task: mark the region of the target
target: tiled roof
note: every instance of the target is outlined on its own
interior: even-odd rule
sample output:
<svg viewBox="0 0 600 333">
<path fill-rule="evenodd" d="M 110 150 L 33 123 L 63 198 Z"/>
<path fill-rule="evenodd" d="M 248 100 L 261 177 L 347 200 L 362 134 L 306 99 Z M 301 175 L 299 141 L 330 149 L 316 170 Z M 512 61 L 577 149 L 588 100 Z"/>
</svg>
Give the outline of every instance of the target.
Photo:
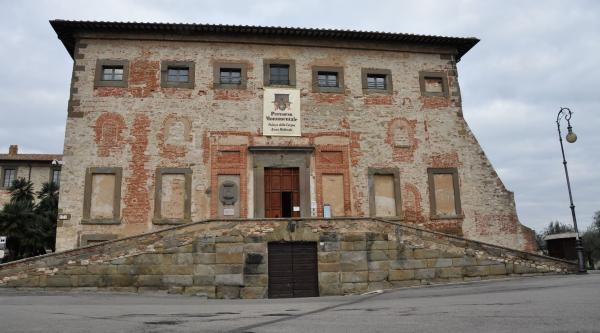
<svg viewBox="0 0 600 333">
<path fill-rule="evenodd" d="M 198 35 L 215 34 L 219 35 L 276 36 L 290 38 L 297 37 L 331 41 L 331 39 L 360 42 L 386 42 L 403 44 L 418 44 L 444 46 L 452 46 L 458 50 L 457 61 L 480 40 L 473 37 L 453 37 L 367 31 L 327 29 L 284 27 L 238 25 L 208 24 L 166 23 L 138 22 L 77 21 L 65 20 L 51 20 L 50 23 L 72 57 L 74 53 L 75 35 L 82 32 L 107 33 L 138 33 L 178 35 Z"/>
<path fill-rule="evenodd" d="M 5 161 L 42 161 L 40 162 L 46 161 L 50 162 L 54 160 L 62 161 L 62 155 L 58 154 L 19 154 L 15 155 L 7 154 L 0 154 L 0 162 Z"/>
</svg>

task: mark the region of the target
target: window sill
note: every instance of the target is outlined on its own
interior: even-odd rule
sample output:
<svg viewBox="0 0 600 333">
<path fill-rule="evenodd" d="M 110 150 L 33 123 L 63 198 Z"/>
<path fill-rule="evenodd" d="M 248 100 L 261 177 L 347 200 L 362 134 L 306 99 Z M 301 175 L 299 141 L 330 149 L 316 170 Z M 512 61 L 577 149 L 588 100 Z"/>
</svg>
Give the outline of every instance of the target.
<svg viewBox="0 0 600 333">
<path fill-rule="evenodd" d="M 94 88 L 109 87 L 123 88 L 127 88 L 127 81 L 96 81 L 94 85 Z"/>
<path fill-rule="evenodd" d="M 192 89 L 194 88 L 194 84 L 192 83 L 169 83 L 161 82 L 161 88 L 171 88 L 188 89 Z"/>
<path fill-rule="evenodd" d="M 116 225 L 121 224 L 121 220 L 120 218 L 116 219 L 91 219 L 87 218 L 89 219 L 83 219 L 81 220 L 81 224 L 90 225 Z"/>
<path fill-rule="evenodd" d="M 344 92 L 344 88 L 342 87 L 315 87 L 313 90 L 314 93 L 334 93 L 343 94 Z"/>
</svg>

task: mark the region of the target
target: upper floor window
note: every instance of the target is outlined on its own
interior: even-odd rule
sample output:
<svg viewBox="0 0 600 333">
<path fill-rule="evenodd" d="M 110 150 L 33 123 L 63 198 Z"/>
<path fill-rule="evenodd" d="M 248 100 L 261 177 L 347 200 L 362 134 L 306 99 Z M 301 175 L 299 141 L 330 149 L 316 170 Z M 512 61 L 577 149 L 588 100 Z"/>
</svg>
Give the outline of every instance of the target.
<svg viewBox="0 0 600 333">
<path fill-rule="evenodd" d="M 15 168 L 4 168 L 3 171 L 2 187 L 7 188 L 11 186 L 13 182 L 16 178 L 17 169 Z"/>
<path fill-rule="evenodd" d="M 367 77 L 367 88 L 370 89 L 385 90 L 386 88 L 386 79 L 385 81 L 386 76 L 385 75 L 377 74 L 368 74 Z"/>
<path fill-rule="evenodd" d="M 161 88 L 188 88 L 190 89 L 194 87 L 194 75 L 195 67 L 193 62 L 185 61 L 161 61 Z"/>
<path fill-rule="evenodd" d="M 268 60 L 264 60 L 264 85 L 267 86 L 271 85 L 284 86 L 295 86 L 295 60 L 290 60 L 274 59 L 270 60 L 266 59 Z"/>
<path fill-rule="evenodd" d="M 445 72 L 437 71 L 439 72 L 429 72 L 421 71 L 419 74 L 420 87 L 422 96 L 432 97 L 435 96 L 447 97 L 449 95 L 448 86 L 448 80 Z"/>
<path fill-rule="evenodd" d="M 343 67 L 335 67 L 315 66 L 312 67 L 313 85 L 313 92 L 324 93 L 343 93 L 344 89 L 344 82 L 343 78 L 344 76 Z"/>
<path fill-rule="evenodd" d="M 270 81 L 269 79 L 270 84 L 281 85 L 289 85 L 290 80 L 289 79 L 289 65 L 274 64 L 270 66 Z"/>
<path fill-rule="evenodd" d="M 220 68 L 219 79 L 220 84 L 234 84 L 238 85 L 242 83 L 242 72 L 241 68 Z"/>
<path fill-rule="evenodd" d="M 167 81 L 170 82 L 188 82 L 189 80 L 189 68 L 185 67 L 170 67 L 168 68 Z"/>
<path fill-rule="evenodd" d="M 319 71 L 318 74 L 318 83 L 319 87 L 337 87 L 339 86 L 338 79 L 338 73 L 336 72 L 329 72 Z"/>
<path fill-rule="evenodd" d="M 94 87 L 127 87 L 128 75 L 128 69 L 129 65 L 127 60 L 118 60 L 98 59 L 96 65 L 96 69 L 94 83 Z"/>
<path fill-rule="evenodd" d="M 123 75 L 124 71 L 123 66 L 108 66 L 108 65 L 102 67 L 102 80 L 105 81 L 122 81 L 123 79 Z"/>
<path fill-rule="evenodd" d="M 363 93 L 368 94 L 392 94 L 392 76 L 390 70 L 384 69 L 362 68 L 362 79 Z"/>
<path fill-rule="evenodd" d="M 458 175 L 458 172 L 456 168 L 429 168 L 428 171 L 431 214 L 431 218 L 458 218 L 462 217 Z"/>
</svg>

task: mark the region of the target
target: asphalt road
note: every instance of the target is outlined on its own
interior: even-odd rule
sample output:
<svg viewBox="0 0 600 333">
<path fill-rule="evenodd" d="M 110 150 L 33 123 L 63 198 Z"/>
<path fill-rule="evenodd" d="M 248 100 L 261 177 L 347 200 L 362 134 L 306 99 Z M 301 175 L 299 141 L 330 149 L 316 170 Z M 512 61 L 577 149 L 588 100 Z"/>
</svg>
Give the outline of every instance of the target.
<svg viewBox="0 0 600 333">
<path fill-rule="evenodd" d="M 162 332 L 411 332 L 600 332 L 600 273 L 581 276 L 551 276 L 480 282 L 467 284 L 398 289 L 372 295 L 270 300 L 207 300 L 194 297 L 166 295 L 142 295 L 103 293 L 37 293 L 0 290 L 0 332 Z"/>
</svg>

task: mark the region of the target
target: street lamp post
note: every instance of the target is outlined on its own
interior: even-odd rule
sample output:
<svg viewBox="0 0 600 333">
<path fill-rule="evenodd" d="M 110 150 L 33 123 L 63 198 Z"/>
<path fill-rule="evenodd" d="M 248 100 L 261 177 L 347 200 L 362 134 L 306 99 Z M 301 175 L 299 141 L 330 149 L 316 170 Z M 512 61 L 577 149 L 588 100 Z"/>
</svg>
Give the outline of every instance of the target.
<svg viewBox="0 0 600 333">
<path fill-rule="evenodd" d="M 576 244 L 575 248 L 577 253 L 578 261 L 578 274 L 585 274 L 586 270 L 584 261 L 583 246 L 581 238 L 579 234 L 573 201 L 567 165 L 560 126 L 561 119 L 565 119 L 567 122 L 567 128 L 568 132 L 565 138 L 568 143 L 573 143 L 577 140 L 577 136 L 572 130 L 570 120 L 572 116 L 572 112 L 569 108 L 561 107 L 558 113 L 556 122 L 558 131 L 559 139 L 563 161 L 570 202 L 570 206 L 574 228 L 576 235 Z"/>
</svg>

